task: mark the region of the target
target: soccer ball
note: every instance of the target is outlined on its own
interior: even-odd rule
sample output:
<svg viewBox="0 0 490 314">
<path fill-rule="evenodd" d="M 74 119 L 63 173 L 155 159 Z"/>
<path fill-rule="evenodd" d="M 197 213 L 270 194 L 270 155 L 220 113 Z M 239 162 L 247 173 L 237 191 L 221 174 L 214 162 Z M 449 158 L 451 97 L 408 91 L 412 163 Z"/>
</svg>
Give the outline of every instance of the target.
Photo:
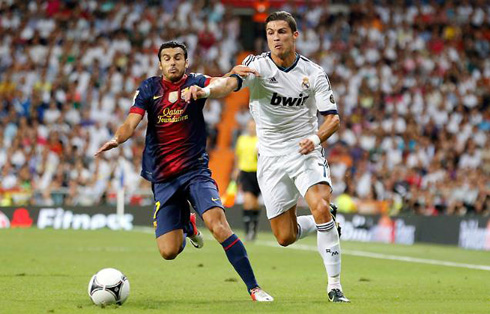
<svg viewBox="0 0 490 314">
<path fill-rule="evenodd" d="M 92 301 L 97 305 L 103 306 L 111 304 L 116 304 L 121 305 L 125 302 L 129 295 L 130 285 L 128 280 L 124 274 L 118 270 L 113 268 L 105 268 L 96 273 L 91 279 L 88 286 L 88 293 Z"/>
</svg>

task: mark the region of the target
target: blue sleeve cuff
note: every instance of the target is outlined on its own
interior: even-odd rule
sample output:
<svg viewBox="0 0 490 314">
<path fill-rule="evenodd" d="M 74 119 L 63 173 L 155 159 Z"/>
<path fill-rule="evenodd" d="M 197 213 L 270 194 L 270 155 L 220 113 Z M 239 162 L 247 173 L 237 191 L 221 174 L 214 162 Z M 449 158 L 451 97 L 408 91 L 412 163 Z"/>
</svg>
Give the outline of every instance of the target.
<svg viewBox="0 0 490 314">
<path fill-rule="evenodd" d="M 243 80 L 240 76 L 236 74 L 233 74 L 229 76 L 231 77 L 235 77 L 237 79 L 238 83 L 238 87 L 234 90 L 235 92 L 240 90 L 242 88 Z"/>
<path fill-rule="evenodd" d="M 334 114 L 338 115 L 338 111 L 336 110 L 329 110 L 325 111 L 320 111 L 320 114 L 325 116 L 326 115 L 330 115 Z"/>
</svg>

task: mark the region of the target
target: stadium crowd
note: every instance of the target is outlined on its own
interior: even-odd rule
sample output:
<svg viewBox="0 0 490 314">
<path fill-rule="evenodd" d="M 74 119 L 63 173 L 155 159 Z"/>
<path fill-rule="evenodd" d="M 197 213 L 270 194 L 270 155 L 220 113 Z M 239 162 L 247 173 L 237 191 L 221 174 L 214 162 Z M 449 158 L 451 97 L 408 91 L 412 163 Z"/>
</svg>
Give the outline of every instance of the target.
<svg viewBox="0 0 490 314">
<path fill-rule="evenodd" d="M 297 18 L 300 34 L 296 45 L 300 53 L 321 65 L 329 75 L 342 119 L 341 128 L 325 145 L 331 170 L 335 198 L 342 211 L 377 212 L 413 212 L 425 215 L 452 214 L 490 214 L 490 44 L 490 6 L 487 1 L 352 1 L 347 5 L 339 1 L 322 1 L 300 5 L 288 0 L 281 8 L 290 12 Z M 216 76 L 227 72 L 235 63 L 235 56 L 240 50 L 240 19 L 219 1 L 166 1 L 37 1 L 2 1 L 0 5 L 0 171 L 1 205 L 30 203 L 40 205 L 69 204 L 89 205 L 114 201 L 115 189 L 123 183 L 135 203 L 151 203 L 151 199 L 141 197 L 150 185 L 139 176 L 144 137 L 145 123 L 140 127 L 133 140 L 99 159 L 92 158 L 98 147 L 112 136 L 118 123 L 125 119 L 136 88 L 147 77 L 159 74 L 156 54 L 161 43 L 171 39 L 183 40 L 189 47 L 190 70 Z M 212 135 L 216 136 L 215 124 L 220 121 L 221 103 L 214 100 L 204 113 Z M 267 50 L 263 39 L 257 38 L 257 50 Z M 247 112 L 240 111 L 238 126 L 247 120 Z"/>
</svg>

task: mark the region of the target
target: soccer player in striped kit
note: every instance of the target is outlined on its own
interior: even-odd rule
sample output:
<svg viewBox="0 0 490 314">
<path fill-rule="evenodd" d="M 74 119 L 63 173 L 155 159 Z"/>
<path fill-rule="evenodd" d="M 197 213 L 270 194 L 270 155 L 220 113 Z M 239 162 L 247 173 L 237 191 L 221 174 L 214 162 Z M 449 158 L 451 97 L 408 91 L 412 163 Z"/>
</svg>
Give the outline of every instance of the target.
<svg viewBox="0 0 490 314">
<path fill-rule="evenodd" d="M 195 215 L 190 215 L 190 205 L 202 219 L 217 241 L 222 245 L 229 260 L 246 285 L 249 293 L 254 301 L 273 301 L 272 297 L 258 286 L 244 246 L 240 240 L 232 231 L 226 219 L 215 181 L 211 177 L 206 150 L 206 129 L 202 111 L 206 99 L 189 99 L 186 95 L 191 85 L 204 88 L 212 82 L 218 89 L 231 90 L 237 89 L 239 78 L 235 75 L 225 78 L 212 78 L 199 74 L 186 74 L 188 63 L 186 45 L 173 41 L 162 44 L 158 52 L 159 64 L 162 75 L 149 78 L 143 82 L 137 90 L 127 119 L 118 129 L 114 137 L 103 145 L 95 156 L 119 146 L 131 137 L 146 113 L 148 122 L 141 175 L 152 183 L 155 205 L 153 217 L 157 244 L 162 257 L 167 260 L 173 260 L 184 249 L 187 236 L 195 247 L 199 248 L 203 246 L 203 240 L 196 226 Z M 222 97 L 222 94 L 214 92 L 205 96 Z"/>
</svg>

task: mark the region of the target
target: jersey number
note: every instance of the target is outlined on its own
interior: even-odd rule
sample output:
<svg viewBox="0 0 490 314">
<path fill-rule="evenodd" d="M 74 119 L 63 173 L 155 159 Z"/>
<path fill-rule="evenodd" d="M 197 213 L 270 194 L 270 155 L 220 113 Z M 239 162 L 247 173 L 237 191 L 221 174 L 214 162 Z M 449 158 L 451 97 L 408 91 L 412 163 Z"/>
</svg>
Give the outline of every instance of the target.
<svg viewBox="0 0 490 314">
<path fill-rule="evenodd" d="M 155 209 L 153 217 L 154 222 L 153 220 L 154 229 L 155 228 L 157 227 L 157 222 L 156 220 L 157 214 L 160 208 L 161 203 L 159 202 L 161 201 L 159 201 L 155 203 Z"/>
<path fill-rule="evenodd" d="M 323 176 L 326 177 L 326 169 L 327 167 L 325 161 L 322 165 L 322 163 L 319 163 L 317 164 L 323 168 Z"/>
</svg>

